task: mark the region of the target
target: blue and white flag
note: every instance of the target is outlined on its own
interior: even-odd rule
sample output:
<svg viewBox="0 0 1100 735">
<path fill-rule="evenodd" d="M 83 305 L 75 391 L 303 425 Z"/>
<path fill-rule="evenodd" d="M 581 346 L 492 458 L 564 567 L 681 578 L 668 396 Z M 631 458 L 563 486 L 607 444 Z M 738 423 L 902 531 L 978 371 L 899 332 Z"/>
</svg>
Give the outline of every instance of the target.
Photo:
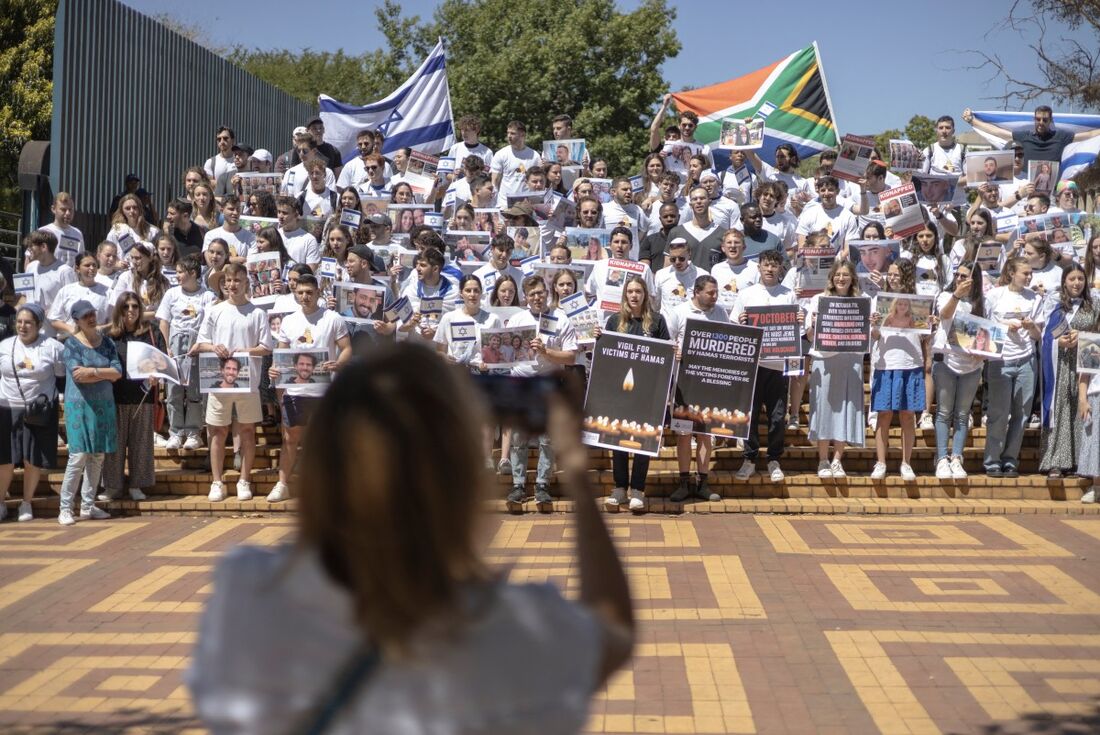
<svg viewBox="0 0 1100 735">
<path fill-rule="evenodd" d="M 452 112 L 447 77 L 444 46 L 441 39 L 415 73 L 396 90 L 383 100 L 361 107 L 339 102 L 326 95 L 319 95 L 320 116 L 325 126 L 325 140 L 339 150 L 345 163 L 357 156 L 356 137 L 363 129 L 381 130 L 385 137 L 383 153 L 388 154 L 401 148 L 408 147 L 434 155 L 447 152 L 455 141 Z"/>
<path fill-rule="evenodd" d="M 1069 144 L 1063 151 L 1059 175 L 1060 179 L 1070 179 L 1092 164 L 1100 153 L 1100 135 L 1086 140 Z M 1027 111 L 988 111 L 980 112 L 974 111 L 974 118 L 1012 131 L 1034 129 L 1034 113 Z M 1100 128 L 1100 115 L 1086 114 L 1054 113 L 1055 129 L 1067 130 L 1075 134 Z M 1010 140 L 974 128 L 978 133 L 996 147 L 1002 148 L 1009 144 Z"/>
</svg>

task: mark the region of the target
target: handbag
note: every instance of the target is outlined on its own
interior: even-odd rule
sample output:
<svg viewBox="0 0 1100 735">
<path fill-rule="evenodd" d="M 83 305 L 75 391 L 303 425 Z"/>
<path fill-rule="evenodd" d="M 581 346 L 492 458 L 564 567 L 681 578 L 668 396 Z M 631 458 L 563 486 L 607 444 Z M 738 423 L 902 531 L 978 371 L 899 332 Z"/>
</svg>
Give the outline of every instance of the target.
<svg viewBox="0 0 1100 735">
<path fill-rule="evenodd" d="M 51 425 L 54 421 L 54 402 L 42 394 L 37 395 L 32 401 L 28 402 L 23 391 L 18 371 L 14 358 L 14 344 L 10 356 L 18 390 L 24 403 L 23 423 L 30 426 L 43 427 Z"/>
</svg>

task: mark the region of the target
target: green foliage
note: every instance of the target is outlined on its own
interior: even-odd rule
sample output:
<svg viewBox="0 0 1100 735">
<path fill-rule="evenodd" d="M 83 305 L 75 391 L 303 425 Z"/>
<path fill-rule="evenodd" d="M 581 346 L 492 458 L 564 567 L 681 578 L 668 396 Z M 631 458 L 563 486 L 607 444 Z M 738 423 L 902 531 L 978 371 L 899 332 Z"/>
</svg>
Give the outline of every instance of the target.
<svg viewBox="0 0 1100 735">
<path fill-rule="evenodd" d="M 9 211 L 18 211 L 19 201 L 16 177 L 19 153 L 25 143 L 33 139 L 49 139 L 51 125 L 54 18 L 57 10 L 57 0 L 4 0 L 4 10 L 0 15 L 0 178 L 0 208 Z"/>
<path fill-rule="evenodd" d="M 913 144 L 922 149 L 932 144 L 936 140 L 935 122 L 926 116 L 917 114 L 911 117 L 906 126 L 904 131 L 906 136 Z"/>
<path fill-rule="evenodd" d="M 454 115 L 476 114 L 483 120 L 483 139 L 493 147 L 504 145 L 507 122 L 517 118 L 525 123 L 532 148 L 550 136 L 550 118 L 561 113 L 572 115 L 576 134 L 586 138 L 595 155 L 608 159 L 612 172 L 633 173 L 640 165 L 647 142 L 648 119 L 643 117 L 668 88 L 659 67 L 681 49 L 672 26 L 676 11 L 663 0 L 645 0 L 630 14 L 617 11 L 613 0 L 581 0 L 565 3 L 549 0 L 444 0 L 430 21 L 401 17 L 400 6 L 388 0 L 375 12 L 379 28 L 387 39 L 385 48 L 355 58 L 339 52 L 235 50 L 229 58 L 250 72 L 297 97 L 312 102 L 322 92 L 350 104 L 366 104 L 388 95 L 416 68 L 440 36 L 448 47 L 448 72 Z"/>
</svg>

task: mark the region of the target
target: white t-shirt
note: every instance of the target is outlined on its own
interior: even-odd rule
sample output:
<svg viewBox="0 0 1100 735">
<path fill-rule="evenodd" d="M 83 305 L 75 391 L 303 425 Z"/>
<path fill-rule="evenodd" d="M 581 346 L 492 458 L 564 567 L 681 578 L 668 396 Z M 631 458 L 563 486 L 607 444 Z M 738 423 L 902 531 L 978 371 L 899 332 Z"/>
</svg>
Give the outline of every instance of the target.
<svg viewBox="0 0 1100 735">
<path fill-rule="evenodd" d="M 169 323 L 169 334 L 186 333 L 197 334 L 207 311 L 215 303 L 215 292 L 200 284 L 198 290 L 191 292 L 185 291 L 182 286 L 176 286 L 167 290 L 156 312 L 156 318 Z"/>
<path fill-rule="evenodd" d="M 950 148 L 943 148 L 937 141 L 924 149 L 925 158 L 923 169 L 926 172 L 939 173 L 943 174 L 950 173 L 962 176 L 964 172 L 964 146 L 957 142 Z"/>
<path fill-rule="evenodd" d="M 70 312 L 72 305 L 81 300 L 87 300 L 96 309 L 97 319 L 97 324 L 108 324 L 111 320 L 114 304 L 110 297 L 110 289 L 97 281 L 91 286 L 85 286 L 77 281 L 63 286 L 52 302 L 47 314 L 47 319 L 54 321 L 63 321 L 72 326 L 73 322 Z"/>
<path fill-rule="evenodd" d="M 718 197 L 710 200 L 709 209 L 709 216 L 712 222 L 721 230 L 725 230 L 740 227 L 740 208 L 733 200 L 723 197 Z M 680 224 L 687 224 L 693 220 L 694 214 L 689 204 L 684 204 L 680 211 Z M 607 205 L 604 205 L 606 223 L 606 209 Z"/>
<path fill-rule="evenodd" d="M 964 350 L 953 340 L 949 339 L 953 326 L 954 315 L 951 319 L 945 320 L 941 317 L 933 338 L 933 352 L 944 354 L 944 365 L 959 375 L 969 374 L 982 367 L 984 361 L 983 357 L 972 355 Z M 941 315 L 952 296 L 951 292 L 943 291 L 938 297 L 936 303 L 936 313 Z M 970 303 L 963 301 L 956 301 L 955 313 L 972 314 L 972 308 Z"/>
<path fill-rule="evenodd" d="M 305 192 L 303 210 L 304 214 L 316 217 L 322 217 L 326 218 L 333 213 L 334 209 L 332 205 L 333 194 L 335 193 L 333 189 L 325 188 L 320 194 L 313 191 L 312 187 L 306 187 Z"/>
<path fill-rule="evenodd" d="M 254 233 L 242 227 L 235 232 L 230 232 L 223 226 L 208 231 L 204 236 L 202 252 L 206 251 L 213 240 L 219 238 L 225 240 L 229 247 L 229 257 L 237 257 L 246 258 L 255 243 L 256 238 Z"/>
<path fill-rule="evenodd" d="M 717 304 L 708 311 L 704 311 L 695 306 L 694 302 L 690 299 L 667 311 L 661 311 L 666 321 L 671 339 L 678 345 L 682 345 L 687 320 L 691 319 L 722 323 L 729 323 L 730 319 L 727 311 Z"/>
<path fill-rule="evenodd" d="M 449 152 L 449 156 L 455 158 L 455 166 L 456 172 L 461 170 L 465 158 L 471 155 L 478 156 L 484 163 L 486 170 L 490 169 L 494 155 L 492 150 L 486 145 L 480 142 L 471 148 L 464 141 L 460 141 L 452 146 Z"/>
<path fill-rule="evenodd" d="M 818 203 L 811 203 L 806 205 L 798 219 L 796 234 L 805 236 L 817 231 L 824 230 L 829 234 L 832 245 L 837 252 L 841 250 L 847 239 L 856 237 L 858 230 L 858 220 L 848 207 L 838 204 L 829 209 Z"/>
<path fill-rule="evenodd" d="M 129 291 L 138 293 L 146 307 L 146 311 L 156 311 L 159 307 L 160 301 L 153 302 L 149 292 L 149 287 L 146 281 L 142 281 L 140 288 L 135 288 L 134 283 L 134 272 L 130 269 L 120 274 L 110 292 L 108 297 L 112 306 L 117 303 L 122 293 Z"/>
<path fill-rule="evenodd" d="M 292 231 L 287 232 L 281 229 L 279 230 L 289 257 L 295 262 L 315 266 L 321 262 L 322 255 L 320 247 L 315 237 L 304 229 L 300 227 Z"/>
<path fill-rule="evenodd" d="M 526 170 L 535 166 L 540 166 L 542 162 L 541 157 L 536 151 L 526 146 L 518 152 L 509 145 L 497 151 L 493 156 L 490 169 L 491 173 L 501 175 L 498 197 L 498 206 L 507 208 L 507 196 L 522 190 L 524 186 Z"/>
<path fill-rule="evenodd" d="M 294 197 L 299 196 L 308 184 L 309 179 L 303 162 L 285 171 L 283 176 L 280 189 L 283 194 Z M 336 189 L 336 180 L 332 170 L 326 166 L 325 173 L 325 185 L 327 189 Z"/>
<path fill-rule="evenodd" d="M 797 243 L 797 231 L 798 219 L 788 212 L 784 211 L 776 211 L 771 215 L 763 218 L 762 229 L 775 235 L 779 238 L 784 248 L 789 249 Z"/>
<path fill-rule="evenodd" d="M 307 315 L 300 309 L 287 315 L 282 319 L 279 333 L 273 338 L 280 344 L 288 344 L 290 349 L 305 351 L 327 350 L 328 360 L 335 362 L 340 352 L 336 342 L 349 336 L 347 325 L 334 311 L 318 308 L 311 314 Z M 284 387 L 287 395 L 321 397 L 327 387 L 327 383 L 312 383 L 310 384 L 289 384 Z"/>
<path fill-rule="evenodd" d="M 666 266 L 658 271 L 653 277 L 654 285 L 654 298 L 661 312 L 669 311 L 692 297 L 696 279 L 701 275 L 708 275 L 707 271 L 691 263 L 682 271 L 677 270 L 673 265 Z"/>
<path fill-rule="evenodd" d="M 792 290 L 780 283 L 770 288 L 761 283 L 757 282 L 739 291 L 734 306 L 730 313 L 730 322 L 739 323 L 740 316 L 750 307 L 755 307 L 785 305 L 797 305 L 797 301 Z M 780 371 L 784 370 L 786 362 L 782 359 L 762 359 L 759 367 Z"/>
<path fill-rule="evenodd" d="M 886 331 L 880 331 L 880 338 L 871 342 L 871 359 L 873 367 L 877 370 L 904 370 L 918 368 L 922 368 L 924 363 L 921 345 L 921 336 L 914 333 L 901 333 Z"/>
<path fill-rule="evenodd" d="M 578 348 L 575 331 L 570 320 L 562 309 L 554 309 L 550 314 L 557 318 L 557 334 L 552 336 L 545 334 L 540 335 L 547 349 L 576 352 Z M 536 361 L 534 365 L 518 365 L 512 368 L 511 375 L 525 377 L 550 374 L 560 369 L 561 365 L 550 361 L 545 354 L 541 353 L 536 356 Z M 508 319 L 506 327 L 539 326 L 539 319 L 527 309 Z"/>
<path fill-rule="evenodd" d="M 1000 286 L 990 290 L 984 297 L 984 305 L 987 318 L 993 321 L 1002 322 L 1013 319 L 1031 318 L 1038 323 L 1043 299 L 1040 295 L 1030 289 L 1025 288 L 1018 293 L 1013 292 L 1006 286 Z M 1035 344 L 1027 330 L 1008 329 L 1002 356 L 1004 361 L 1013 361 L 1029 357 L 1035 352 Z M 1037 323 L 1037 327 L 1041 330 L 1043 325 Z"/>
<path fill-rule="evenodd" d="M 147 236 L 143 238 L 135 230 L 125 223 L 117 223 L 112 226 L 105 239 L 117 246 L 119 259 L 125 259 L 129 250 L 137 241 L 152 245 L 160 234 L 160 230 L 152 225 L 147 225 Z M 130 239 L 129 244 L 124 247 L 122 242 L 128 234 Z"/>
<path fill-rule="evenodd" d="M 40 394 L 45 395 L 52 400 L 56 395 L 56 378 L 66 374 L 63 355 L 64 349 L 61 343 L 40 333 L 30 345 L 25 345 L 17 335 L 0 342 L 0 406 L 21 408 Z M 14 368 L 18 370 L 19 379 L 17 384 L 13 367 L 14 357 Z M 22 386 L 22 396 L 18 389 Z"/>
<path fill-rule="evenodd" d="M 237 172 L 237 168 L 233 160 L 233 155 L 226 157 L 219 153 L 206 160 L 203 168 L 208 177 L 211 181 L 215 181 L 224 174 L 231 172 Z"/>
<path fill-rule="evenodd" d="M 1032 276 L 1032 280 L 1029 286 L 1032 290 L 1037 290 L 1037 284 L 1043 287 L 1044 295 L 1048 295 L 1060 290 L 1063 269 L 1051 260 L 1042 268 L 1033 269 Z"/>
<path fill-rule="evenodd" d="M 736 301 L 738 293 L 744 289 L 758 282 L 760 278 L 758 263 L 753 260 L 746 259 L 741 265 L 733 266 L 727 261 L 723 261 L 715 265 L 711 270 L 711 275 L 716 279 L 719 291 L 718 304 L 729 311 Z"/>
<path fill-rule="evenodd" d="M 58 245 L 54 255 L 75 269 L 77 256 L 85 249 L 83 233 L 78 229 L 71 226 L 63 228 L 54 223 L 50 223 L 39 229 L 52 233 L 57 238 Z"/>
<path fill-rule="evenodd" d="M 951 281 L 953 277 L 953 271 L 948 256 L 940 256 L 940 269 L 943 275 L 943 286 L 941 287 L 937 279 L 936 268 L 937 258 L 933 255 L 924 254 L 916 255 L 911 251 L 904 251 L 900 257 L 912 260 L 915 270 L 916 294 L 937 297 L 940 293 Z"/>
<path fill-rule="evenodd" d="M 458 629 L 453 618 L 417 631 L 411 642 L 412 653 L 407 659 L 384 659 L 377 671 L 341 712 L 331 733 L 443 734 L 448 733 L 535 733 L 553 735 L 581 732 L 587 719 L 589 698 L 595 690 L 603 636 L 599 622 L 586 608 L 566 600 L 552 584 L 520 585 L 503 583 L 460 590 L 462 617 L 470 623 Z M 275 733 L 302 719 L 309 708 L 331 695 L 331 682 L 363 638 L 363 630 L 355 621 L 354 602 L 346 590 L 332 581 L 321 565 L 317 551 L 282 548 L 238 547 L 225 556 L 214 573 L 214 593 L 207 603 L 194 656 L 186 677 L 198 715 L 212 732 Z M 257 626 L 254 620 L 266 614 L 271 622 Z"/>
<path fill-rule="evenodd" d="M 77 280 L 75 272 L 69 265 L 58 259 L 48 267 L 42 268 L 38 261 L 33 261 L 28 264 L 26 272 L 35 274 L 35 283 L 34 290 L 28 298 L 29 302 L 35 303 L 47 310 L 63 287 Z M 56 330 L 47 322 L 42 325 L 42 332 L 47 337 L 56 337 Z"/>
<path fill-rule="evenodd" d="M 633 229 L 642 236 L 647 232 L 650 225 L 647 215 L 637 204 L 632 203 L 622 206 L 613 199 L 602 205 L 603 227 L 608 228 L 623 226 Z"/>
<path fill-rule="evenodd" d="M 274 343 L 270 331 L 267 313 L 263 308 L 249 302 L 238 306 L 227 300 L 209 308 L 199 330 L 197 342 L 224 346 L 231 352 L 241 352 L 260 346 L 271 349 Z M 250 375 L 259 376 L 260 364 L 260 357 L 250 357 Z M 252 381 L 252 392 L 258 391 L 260 381 L 256 379 Z"/>
<path fill-rule="evenodd" d="M 511 276 L 515 281 L 517 293 L 517 303 L 521 304 L 525 303 L 522 287 L 524 277 L 522 271 L 509 263 L 503 270 L 499 270 L 489 262 L 472 273 L 481 281 L 483 290 L 482 306 L 486 307 L 490 305 L 492 293 L 498 279 L 504 275 Z"/>
<path fill-rule="evenodd" d="M 762 160 L 763 168 L 759 177 L 766 181 L 783 181 L 788 187 L 788 197 L 792 196 L 798 192 L 802 192 L 812 197 L 817 194 L 813 189 L 813 179 L 803 178 L 796 173 L 790 172 L 780 172 L 777 168 Z"/>
<path fill-rule="evenodd" d="M 482 309 L 475 315 L 470 315 L 462 307 L 444 314 L 436 330 L 434 338 L 435 343 L 445 345 L 447 354 L 458 363 L 475 367 L 481 364 L 480 341 L 480 332 L 482 328 L 498 328 L 502 326 L 502 322 L 496 315 Z M 466 335 L 460 334 L 461 327 L 467 327 Z M 468 339 L 471 334 L 474 339 Z"/>
</svg>

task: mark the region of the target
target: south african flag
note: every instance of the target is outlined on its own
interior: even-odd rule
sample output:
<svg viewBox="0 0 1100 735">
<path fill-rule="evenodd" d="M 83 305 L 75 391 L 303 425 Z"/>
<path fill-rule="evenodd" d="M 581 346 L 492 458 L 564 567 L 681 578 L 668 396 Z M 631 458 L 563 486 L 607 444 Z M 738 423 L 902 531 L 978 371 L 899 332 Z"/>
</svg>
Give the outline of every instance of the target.
<svg viewBox="0 0 1100 735">
<path fill-rule="evenodd" d="M 714 145 L 718 140 L 723 118 L 732 117 L 742 119 L 754 116 L 766 117 L 766 131 L 762 150 L 757 151 L 763 160 L 774 163 L 775 148 L 784 142 L 793 145 L 802 159 L 838 145 L 838 135 L 816 42 L 766 67 L 741 77 L 703 88 L 672 94 L 679 110 L 692 110 L 700 116 L 700 124 L 695 136 L 697 141 Z M 715 150 L 716 157 L 729 152 Z"/>
</svg>

